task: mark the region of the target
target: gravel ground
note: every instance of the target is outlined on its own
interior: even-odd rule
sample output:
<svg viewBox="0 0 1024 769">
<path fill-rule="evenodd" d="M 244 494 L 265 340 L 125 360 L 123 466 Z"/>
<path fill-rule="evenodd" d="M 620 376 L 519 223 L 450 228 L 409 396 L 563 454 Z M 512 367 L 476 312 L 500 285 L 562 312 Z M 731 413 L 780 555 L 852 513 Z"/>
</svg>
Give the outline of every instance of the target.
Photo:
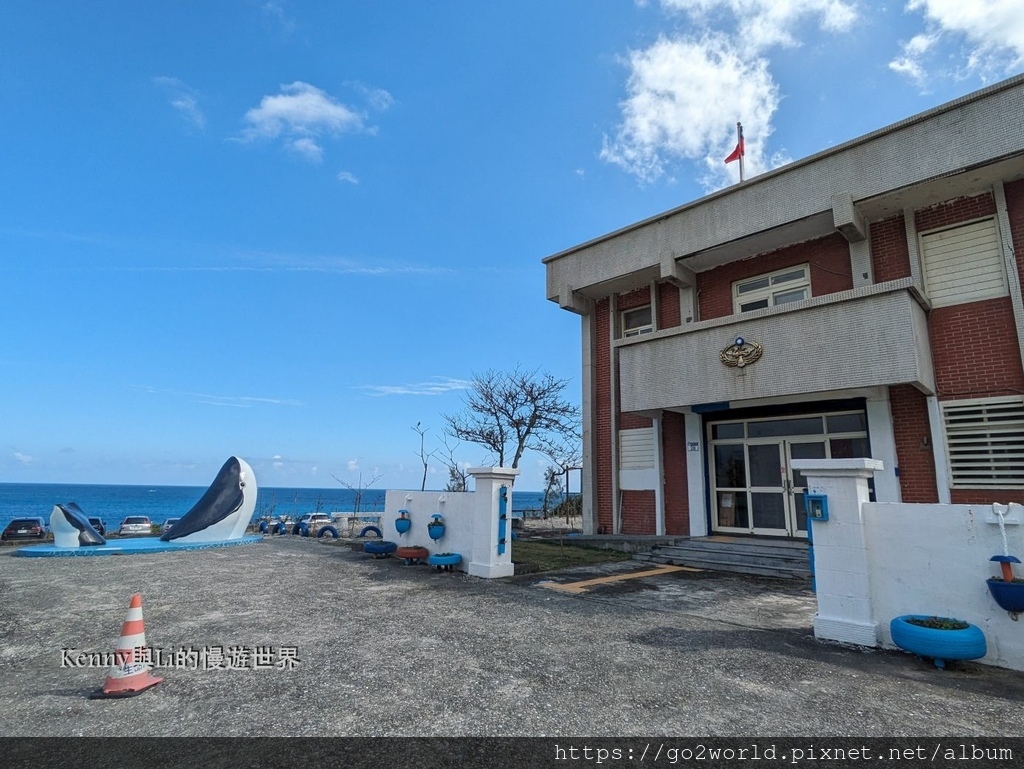
<svg viewBox="0 0 1024 769">
<path fill-rule="evenodd" d="M 0 736 L 318 735 L 323 736 L 796 735 L 839 736 L 963 735 L 1012 736 L 1021 735 L 1024 674 L 968 663 L 952 664 L 945 672 L 904 653 L 847 648 L 815 641 L 811 631 L 814 597 L 798 584 L 687 571 L 605 584 L 577 596 L 542 587 L 543 580 L 569 581 L 650 567 L 633 562 L 490 581 L 372 558 L 340 544 L 280 536 L 255 545 L 193 552 L 100 558 L 27 559 L 0 551 Z M 162 650 L 240 647 L 242 655 L 264 648 L 270 668 L 206 669 L 198 663 L 163 669 L 164 682 L 134 699 L 90 700 L 87 695 L 102 684 L 107 669 L 70 667 L 63 651 L 112 652 L 133 592 L 142 592 L 148 644 Z M 281 650 L 293 648 L 300 662 L 288 667 Z"/>
</svg>

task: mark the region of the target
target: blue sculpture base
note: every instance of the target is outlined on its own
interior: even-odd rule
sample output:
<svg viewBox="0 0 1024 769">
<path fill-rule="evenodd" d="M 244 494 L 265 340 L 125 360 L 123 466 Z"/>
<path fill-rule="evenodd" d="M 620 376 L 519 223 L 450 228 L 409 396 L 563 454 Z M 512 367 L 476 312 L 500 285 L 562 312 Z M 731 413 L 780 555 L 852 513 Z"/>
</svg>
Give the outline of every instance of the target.
<svg viewBox="0 0 1024 769">
<path fill-rule="evenodd" d="M 39 545 L 18 548 L 13 555 L 21 557 L 71 557 L 132 555 L 193 550 L 251 544 L 264 541 L 261 536 L 248 535 L 237 539 L 208 542 L 188 543 L 177 541 L 164 542 L 158 537 L 145 537 L 108 540 L 105 545 L 91 546 L 82 546 L 75 548 L 60 548 L 53 545 Z"/>
</svg>

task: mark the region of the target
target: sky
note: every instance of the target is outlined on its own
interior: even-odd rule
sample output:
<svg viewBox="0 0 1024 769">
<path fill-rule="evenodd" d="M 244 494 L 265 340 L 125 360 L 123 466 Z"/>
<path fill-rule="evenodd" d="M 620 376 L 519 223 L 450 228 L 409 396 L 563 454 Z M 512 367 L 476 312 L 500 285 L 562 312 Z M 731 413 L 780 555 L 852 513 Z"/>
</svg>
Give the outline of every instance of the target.
<svg viewBox="0 0 1024 769">
<path fill-rule="evenodd" d="M 580 403 L 580 319 L 546 299 L 543 258 L 737 182 L 739 164 L 722 162 L 736 145 L 736 122 L 743 121 L 747 178 L 868 133 L 1024 70 L 1024 19 L 1018 0 L 645 0 L 388 1 L 221 0 L 216 3 L 6 0 L 0 14 L 0 482 L 207 485 L 233 453 L 249 461 L 261 486 L 336 487 L 341 482 L 380 488 L 420 488 L 419 422 L 430 452 L 441 443 L 444 414 L 460 412 L 473 374 L 521 367 L 565 378 L 567 399 Z M 541 489 L 545 458 L 528 453 L 516 488 Z M 454 454 L 466 466 L 489 464 L 485 449 L 461 443 Z M 443 488 L 447 470 L 432 459 L 426 488 Z"/>
</svg>

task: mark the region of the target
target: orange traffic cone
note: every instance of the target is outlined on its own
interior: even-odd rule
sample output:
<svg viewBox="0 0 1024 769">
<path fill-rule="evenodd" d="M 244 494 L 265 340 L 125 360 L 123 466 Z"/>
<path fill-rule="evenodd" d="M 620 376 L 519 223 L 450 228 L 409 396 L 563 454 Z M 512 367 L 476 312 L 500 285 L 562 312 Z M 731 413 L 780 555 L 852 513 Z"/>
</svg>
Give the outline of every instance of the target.
<svg viewBox="0 0 1024 769">
<path fill-rule="evenodd" d="M 117 698 L 134 696 L 159 683 L 164 679 L 150 675 L 152 664 L 149 658 L 146 643 L 142 610 L 142 599 L 140 594 L 134 594 L 124 621 L 112 664 L 102 688 L 92 693 L 89 698 Z"/>
</svg>

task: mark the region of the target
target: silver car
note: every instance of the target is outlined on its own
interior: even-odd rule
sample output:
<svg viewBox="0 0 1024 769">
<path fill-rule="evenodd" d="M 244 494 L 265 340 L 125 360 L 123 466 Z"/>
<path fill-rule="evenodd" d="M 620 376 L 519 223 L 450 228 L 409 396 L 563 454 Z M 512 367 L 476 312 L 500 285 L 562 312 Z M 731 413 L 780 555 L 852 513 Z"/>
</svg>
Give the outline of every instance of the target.
<svg viewBox="0 0 1024 769">
<path fill-rule="evenodd" d="M 130 516 L 125 518 L 120 527 L 118 532 L 120 536 L 131 536 L 148 535 L 152 534 L 152 524 L 150 518 L 145 516 Z"/>
</svg>

